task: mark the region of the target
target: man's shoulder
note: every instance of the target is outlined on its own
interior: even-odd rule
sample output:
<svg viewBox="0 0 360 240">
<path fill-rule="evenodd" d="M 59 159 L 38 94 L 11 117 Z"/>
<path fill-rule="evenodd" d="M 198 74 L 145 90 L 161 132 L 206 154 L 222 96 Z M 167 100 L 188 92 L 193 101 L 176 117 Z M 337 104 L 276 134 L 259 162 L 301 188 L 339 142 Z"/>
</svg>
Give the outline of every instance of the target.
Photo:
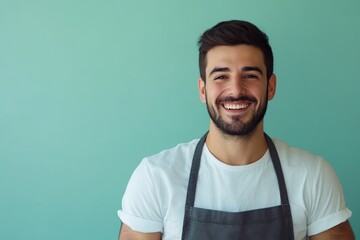
<svg viewBox="0 0 360 240">
<path fill-rule="evenodd" d="M 144 159 L 147 163 L 153 166 L 165 166 L 173 164 L 182 164 L 186 163 L 191 162 L 196 146 L 199 140 L 200 139 L 194 139 L 194 140 L 184 143 L 180 143 L 175 146 L 168 149 L 162 150 L 162 151 L 158 153 L 145 158 Z"/>
<path fill-rule="evenodd" d="M 285 163 L 288 163 L 294 166 L 294 165 L 298 165 L 310 167 L 313 166 L 323 163 L 325 160 L 320 156 L 314 154 L 306 150 L 297 147 L 291 146 L 287 143 L 281 140 L 277 139 L 273 139 L 275 145 L 279 155 L 281 161 Z"/>
</svg>

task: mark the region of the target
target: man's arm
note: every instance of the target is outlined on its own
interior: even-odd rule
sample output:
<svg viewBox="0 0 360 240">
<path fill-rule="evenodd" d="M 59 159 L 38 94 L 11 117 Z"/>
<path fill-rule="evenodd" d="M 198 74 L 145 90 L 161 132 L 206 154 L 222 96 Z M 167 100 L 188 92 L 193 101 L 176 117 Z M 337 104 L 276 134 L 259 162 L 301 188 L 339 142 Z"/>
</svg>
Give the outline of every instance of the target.
<svg viewBox="0 0 360 240">
<path fill-rule="evenodd" d="M 119 240 L 160 240 L 161 238 L 161 232 L 149 233 L 143 233 L 135 231 L 134 231 L 128 226 L 126 224 L 122 224 L 120 231 L 119 238 Z"/>
<path fill-rule="evenodd" d="M 310 240 L 354 240 L 355 238 L 352 230 L 350 225 L 348 221 L 346 221 L 330 229 L 323 232 L 309 237 Z"/>
</svg>

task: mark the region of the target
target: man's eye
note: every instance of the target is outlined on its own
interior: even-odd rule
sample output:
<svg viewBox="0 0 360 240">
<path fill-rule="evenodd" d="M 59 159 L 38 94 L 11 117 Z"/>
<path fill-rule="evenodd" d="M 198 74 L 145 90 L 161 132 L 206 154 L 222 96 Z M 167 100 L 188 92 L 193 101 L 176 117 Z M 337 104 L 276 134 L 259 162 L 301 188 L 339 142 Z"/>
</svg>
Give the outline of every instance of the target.
<svg viewBox="0 0 360 240">
<path fill-rule="evenodd" d="M 227 79 L 227 76 L 223 75 L 219 75 L 221 76 L 217 76 L 213 79 L 218 80 L 222 80 Z"/>
<path fill-rule="evenodd" d="M 243 78 L 246 79 L 258 79 L 258 76 L 253 74 L 246 74 L 248 75 L 244 75 Z"/>
</svg>

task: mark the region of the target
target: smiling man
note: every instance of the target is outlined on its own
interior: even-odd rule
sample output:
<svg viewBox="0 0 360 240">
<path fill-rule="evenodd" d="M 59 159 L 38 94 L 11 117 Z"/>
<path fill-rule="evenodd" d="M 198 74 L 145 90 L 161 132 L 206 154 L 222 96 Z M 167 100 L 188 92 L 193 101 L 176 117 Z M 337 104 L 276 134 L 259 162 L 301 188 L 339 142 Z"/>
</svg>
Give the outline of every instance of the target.
<svg viewBox="0 0 360 240">
<path fill-rule="evenodd" d="M 279 140 L 272 139 L 264 133 L 263 123 L 268 101 L 274 98 L 276 87 L 276 78 L 273 72 L 273 54 L 266 35 L 251 23 L 244 21 L 227 21 L 218 24 L 204 33 L 199 40 L 199 56 L 200 76 L 198 86 L 201 101 L 206 104 L 210 118 L 209 131 L 202 138 L 175 147 L 143 160 L 133 174 L 128 184 L 119 213 L 122 223 L 119 240 L 140 239 L 182 239 L 209 240 L 213 239 L 290 240 L 297 239 L 326 240 L 337 239 L 350 240 L 354 238 L 349 222 L 351 213 L 346 206 L 341 186 L 333 170 L 325 160 L 302 150 L 291 147 Z"/>
</svg>

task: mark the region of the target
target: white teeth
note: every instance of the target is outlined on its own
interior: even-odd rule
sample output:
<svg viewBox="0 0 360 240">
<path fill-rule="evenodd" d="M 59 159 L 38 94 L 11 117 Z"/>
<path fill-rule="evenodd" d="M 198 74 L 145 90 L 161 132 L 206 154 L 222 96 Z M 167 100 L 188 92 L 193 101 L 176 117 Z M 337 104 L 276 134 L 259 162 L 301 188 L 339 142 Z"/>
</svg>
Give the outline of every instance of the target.
<svg viewBox="0 0 360 240">
<path fill-rule="evenodd" d="M 233 110 L 243 109 L 249 106 L 247 105 L 249 104 L 226 104 L 223 106 L 227 109 L 235 109 Z"/>
</svg>

